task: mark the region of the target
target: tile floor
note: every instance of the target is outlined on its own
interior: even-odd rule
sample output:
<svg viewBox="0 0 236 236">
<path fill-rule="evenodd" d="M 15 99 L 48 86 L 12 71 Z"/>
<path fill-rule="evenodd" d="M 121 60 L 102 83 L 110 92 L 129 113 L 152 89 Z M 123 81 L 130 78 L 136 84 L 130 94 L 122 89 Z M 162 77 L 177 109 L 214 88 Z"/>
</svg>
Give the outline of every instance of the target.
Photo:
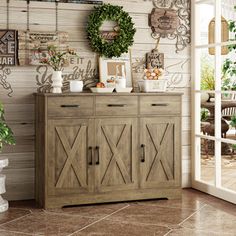
<svg viewBox="0 0 236 236">
<path fill-rule="evenodd" d="M 198 191 L 191 189 L 186 189 L 182 191 L 182 200 L 157 200 L 110 204 L 87 206 L 70 207 L 61 209 L 47 210 L 37 209 L 32 201 L 11 202 L 9 211 L 4 213 L 0 214 L 0 236 L 25 236 L 29 235 L 70 236 L 150 236 L 165 236 L 163 235 L 173 236 L 236 236 L 236 206 Z"/>
</svg>

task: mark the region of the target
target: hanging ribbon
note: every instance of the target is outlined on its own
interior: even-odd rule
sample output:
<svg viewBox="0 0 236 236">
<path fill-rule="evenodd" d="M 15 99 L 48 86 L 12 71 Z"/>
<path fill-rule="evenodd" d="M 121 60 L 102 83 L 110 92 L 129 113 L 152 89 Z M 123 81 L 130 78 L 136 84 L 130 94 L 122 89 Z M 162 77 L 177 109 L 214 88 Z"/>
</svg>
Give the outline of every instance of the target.
<svg viewBox="0 0 236 236">
<path fill-rule="evenodd" d="M 157 42 L 154 50 L 157 50 L 158 52 L 160 40 L 161 37 L 158 37 L 157 40 Z"/>
<path fill-rule="evenodd" d="M 29 24 L 30 16 L 30 11 L 29 13 L 30 7 L 30 0 L 27 0 L 27 31 L 30 31 L 30 22 Z"/>
<path fill-rule="evenodd" d="M 55 7 L 56 12 L 55 17 L 56 15 L 56 33 L 58 33 L 58 10 L 59 0 L 55 0 L 56 9 Z"/>
<path fill-rule="evenodd" d="M 10 0 L 5 1 L 7 2 L 7 29 L 9 29 L 9 6 Z"/>
</svg>

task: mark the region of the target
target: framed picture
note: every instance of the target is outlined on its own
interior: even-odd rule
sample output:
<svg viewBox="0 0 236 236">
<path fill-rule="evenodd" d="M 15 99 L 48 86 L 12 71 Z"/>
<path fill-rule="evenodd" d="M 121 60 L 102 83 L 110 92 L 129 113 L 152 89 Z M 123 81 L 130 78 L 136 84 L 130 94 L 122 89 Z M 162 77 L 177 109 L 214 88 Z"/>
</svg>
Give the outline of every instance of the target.
<svg viewBox="0 0 236 236">
<path fill-rule="evenodd" d="M 122 54 L 122 56 L 118 58 L 117 57 L 111 58 L 99 57 L 99 72 L 100 82 L 103 82 L 106 86 L 107 87 L 115 87 L 115 83 L 117 78 L 122 77 L 122 66 L 124 69 L 126 81 L 126 87 L 132 87 L 133 83 L 132 82 L 132 78 L 131 59 L 131 52 L 129 51 L 128 53 Z"/>
</svg>

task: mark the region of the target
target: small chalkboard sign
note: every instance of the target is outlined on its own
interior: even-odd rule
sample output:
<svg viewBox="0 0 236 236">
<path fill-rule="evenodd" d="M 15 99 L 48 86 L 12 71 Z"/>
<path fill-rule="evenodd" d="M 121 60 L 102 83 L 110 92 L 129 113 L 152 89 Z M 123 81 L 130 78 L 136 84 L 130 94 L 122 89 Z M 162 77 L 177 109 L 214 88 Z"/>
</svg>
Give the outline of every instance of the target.
<svg viewBox="0 0 236 236">
<path fill-rule="evenodd" d="M 158 68 L 163 68 L 164 70 L 164 53 L 159 53 L 158 50 L 155 49 L 151 51 L 152 52 L 146 54 L 146 67 L 147 69 Z"/>
<path fill-rule="evenodd" d="M 10 66 L 17 65 L 17 31 L 15 30 L 0 30 L 0 65 L 8 65 Z"/>
</svg>

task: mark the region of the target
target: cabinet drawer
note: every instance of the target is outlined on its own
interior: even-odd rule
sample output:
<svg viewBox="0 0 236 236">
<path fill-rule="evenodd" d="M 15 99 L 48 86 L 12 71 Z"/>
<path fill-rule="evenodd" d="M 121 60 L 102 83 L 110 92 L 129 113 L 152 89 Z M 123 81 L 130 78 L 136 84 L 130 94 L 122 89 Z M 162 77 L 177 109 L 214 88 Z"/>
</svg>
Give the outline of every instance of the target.
<svg viewBox="0 0 236 236">
<path fill-rule="evenodd" d="M 141 96 L 140 99 L 140 114 L 154 114 L 158 115 L 167 114 L 180 114 L 181 112 L 181 97 L 175 96 Z"/>
<path fill-rule="evenodd" d="M 105 116 L 110 116 L 133 115 L 137 115 L 138 113 L 138 100 L 137 96 L 97 96 L 96 99 L 96 115 Z"/>
<path fill-rule="evenodd" d="M 49 97 L 48 100 L 48 116 L 53 117 L 69 117 L 88 116 L 93 115 L 93 97 L 91 96 L 86 96 L 82 97 Z"/>
</svg>

